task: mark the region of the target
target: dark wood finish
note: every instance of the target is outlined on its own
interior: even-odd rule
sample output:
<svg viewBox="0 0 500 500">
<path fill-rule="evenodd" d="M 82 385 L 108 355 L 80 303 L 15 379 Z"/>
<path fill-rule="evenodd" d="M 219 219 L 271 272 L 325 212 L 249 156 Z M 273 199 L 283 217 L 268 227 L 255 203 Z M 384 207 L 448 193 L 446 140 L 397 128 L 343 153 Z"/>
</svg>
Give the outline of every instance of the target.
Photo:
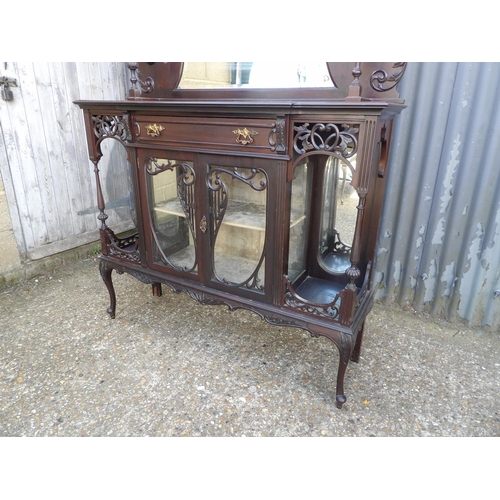
<svg viewBox="0 0 500 500">
<path fill-rule="evenodd" d="M 76 101 L 84 111 L 90 157 L 95 167 L 101 238 L 100 272 L 110 296 L 109 315 L 115 318 L 116 299 L 111 272 L 127 273 L 152 286 L 153 295 L 161 297 L 163 284 L 204 304 L 226 304 L 230 309 L 247 308 L 271 324 L 303 328 L 314 337 L 324 336 L 333 341 L 341 353 L 336 382 L 336 403 L 340 409 L 345 402 L 344 377 L 349 360 L 359 361 L 365 320 L 373 304 L 372 267 L 383 195 L 385 170 L 392 119 L 404 106 L 395 88 L 405 69 L 404 63 L 328 63 L 335 89 L 278 89 L 178 90 L 183 63 L 131 63 L 131 93 L 127 101 Z M 326 162 L 343 162 L 359 199 L 353 241 L 347 246 L 331 239 L 348 262 L 345 272 L 332 271 L 320 259 L 322 216 L 324 203 L 337 203 L 336 198 L 323 200 Z M 106 225 L 107 216 L 98 167 L 102 140 L 113 139 L 122 143 L 134 168 L 132 177 L 137 217 L 137 232 L 118 236 Z M 291 251 L 304 244 L 306 266 L 293 277 Z M 303 188 L 307 200 L 301 213 L 292 195 L 293 187 Z M 312 169 L 309 188 L 296 178 L 300 169 Z M 250 242 L 255 245 L 258 258 L 242 257 Z M 293 231 L 303 230 L 305 237 L 292 237 Z M 250 270 L 243 272 L 248 260 Z M 356 169 L 350 162 L 356 157 Z M 240 270 L 244 278 L 235 277 Z"/>
</svg>

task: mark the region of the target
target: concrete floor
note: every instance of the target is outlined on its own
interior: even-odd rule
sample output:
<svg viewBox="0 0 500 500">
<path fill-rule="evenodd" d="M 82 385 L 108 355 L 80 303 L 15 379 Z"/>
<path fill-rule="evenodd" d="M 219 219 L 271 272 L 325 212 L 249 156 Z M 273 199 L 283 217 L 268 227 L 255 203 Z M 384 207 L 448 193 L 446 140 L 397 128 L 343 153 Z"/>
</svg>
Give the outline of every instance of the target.
<svg viewBox="0 0 500 500">
<path fill-rule="evenodd" d="M 150 287 L 125 274 L 113 274 L 117 296 L 117 315 L 113 321 L 107 316 L 108 295 L 98 271 L 97 258 L 91 257 L 23 284 L 0 290 L 0 436 L 500 436 L 500 333 L 439 322 L 408 311 L 377 304 L 368 319 L 360 364 L 350 363 L 345 382 L 347 401 L 342 410 L 335 408 L 334 385 L 338 357 L 336 347 L 326 339 L 314 339 L 301 330 L 271 326 L 249 311 L 231 312 L 223 306 L 202 306 L 183 294 L 173 294 L 165 285 L 163 297 L 152 297 Z"/>
</svg>

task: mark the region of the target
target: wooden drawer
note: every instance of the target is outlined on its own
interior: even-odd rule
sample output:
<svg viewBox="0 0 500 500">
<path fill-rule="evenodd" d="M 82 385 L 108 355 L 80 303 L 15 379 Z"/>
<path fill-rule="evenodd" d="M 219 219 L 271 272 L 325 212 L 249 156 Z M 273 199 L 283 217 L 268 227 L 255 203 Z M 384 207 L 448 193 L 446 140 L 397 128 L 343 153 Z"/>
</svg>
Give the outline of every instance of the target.
<svg viewBox="0 0 500 500">
<path fill-rule="evenodd" d="M 286 150 L 285 118 L 271 119 L 255 119 L 193 118 L 154 116 L 137 116 L 135 120 L 135 140 L 138 142 L 172 147 L 191 148 L 198 150 L 216 150 L 237 152 L 269 154 L 279 153 L 284 154 Z"/>
</svg>

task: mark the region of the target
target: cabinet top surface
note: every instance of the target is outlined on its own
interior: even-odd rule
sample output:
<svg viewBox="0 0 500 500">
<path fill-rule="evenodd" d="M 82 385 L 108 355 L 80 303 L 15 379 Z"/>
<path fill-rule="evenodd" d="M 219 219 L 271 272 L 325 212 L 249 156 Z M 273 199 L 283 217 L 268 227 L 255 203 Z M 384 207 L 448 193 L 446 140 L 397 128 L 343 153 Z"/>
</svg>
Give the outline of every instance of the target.
<svg viewBox="0 0 500 500">
<path fill-rule="evenodd" d="M 163 99 L 159 100 L 124 100 L 120 101 L 98 100 L 78 100 L 74 103 L 83 109 L 102 111 L 119 111 L 153 113 L 210 114 L 250 114 L 263 113 L 269 115 L 277 114 L 328 113 L 337 112 L 359 114 L 371 114 L 378 115 L 384 113 L 397 114 L 406 106 L 402 103 L 367 100 L 362 101 L 330 100 L 278 100 L 246 99 L 232 100 L 222 99 L 212 100 Z"/>
</svg>

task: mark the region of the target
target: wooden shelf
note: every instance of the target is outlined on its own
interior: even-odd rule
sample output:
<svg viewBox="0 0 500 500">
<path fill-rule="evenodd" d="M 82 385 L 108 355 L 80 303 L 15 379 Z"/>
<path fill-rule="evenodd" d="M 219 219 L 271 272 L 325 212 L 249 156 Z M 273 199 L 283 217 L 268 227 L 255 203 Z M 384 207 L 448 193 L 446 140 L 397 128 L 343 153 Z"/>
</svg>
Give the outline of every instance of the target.
<svg viewBox="0 0 500 500">
<path fill-rule="evenodd" d="M 334 300 L 336 296 L 344 287 L 342 284 L 328 281 L 312 277 L 307 277 L 297 288 L 295 292 L 298 296 L 310 302 L 318 304 L 329 304 Z"/>
<path fill-rule="evenodd" d="M 230 210 L 226 211 L 222 224 L 260 231 L 264 232 L 265 228 L 266 218 L 265 207 L 261 205 L 233 200 L 231 200 L 229 206 Z M 154 208 L 155 211 L 181 217 L 185 217 L 185 213 L 182 209 L 181 203 L 176 199 L 157 204 Z M 301 221 L 305 219 L 305 215 L 292 212 L 291 219 L 291 228 Z"/>
</svg>

